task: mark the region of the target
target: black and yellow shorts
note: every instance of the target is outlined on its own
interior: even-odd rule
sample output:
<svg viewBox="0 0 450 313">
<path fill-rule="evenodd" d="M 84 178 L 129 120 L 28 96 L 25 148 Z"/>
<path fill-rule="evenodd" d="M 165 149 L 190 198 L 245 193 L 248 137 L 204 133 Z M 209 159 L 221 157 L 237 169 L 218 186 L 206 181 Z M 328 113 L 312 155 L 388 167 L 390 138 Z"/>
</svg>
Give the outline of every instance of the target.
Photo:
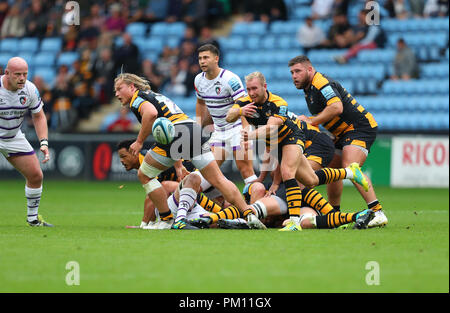
<svg viewBox="0 0 450 313">
<path fill-rule="evenodd" d="M 309 160 L 315 161 L 323 167 L 327 167 L 331 162 L 333 158 L 335 151 L 335 146 L 332 139 L 325 133 L 317 133 L 311 141 L 307 140 L 305 144 L 305 157 Z"/>
<path fill-rule="evenodd" d="M 359 129 L 355 129 L 347 132 L 342 135 L 335 143 L 335 149 L 342 150 L 344 146 L 350 145 L 354 145 L 360 147 L 364 151 L 370 152 L 370 149 L 376 138 L 378 128 L 376 126 L 375 128 Z"/>
<path fill-rule="evenodd" d="M 166 167 L 172 167 L 176 160 L 190 160 L 195 167 L 200 170 L 212 161 L 215 160 L 208 143 L 209 137 L 203 135 L 202 130 L 200 125 L 194 122 L 187 122 L 185 123 L 181 123 L 175 124 L 175 137 L 171 144 L 165 145 L 158 143 L 154 143 L 149 152 L 154 159 Z"/>
<path fill-rule="evenodd" d="M 302 150 L 302 154 L 305 150 L 305 136 L 302 130 L 297 130 L 292 133 L 288 135 L 282 140 L 277 144 L 277 150 L 278 162 L 281 162 L 282 158 L 282 150 L 285 145 L 299 145 Z M 268 143 L 266 142 L 266 147 L 270 147 Z"/>
</svg>

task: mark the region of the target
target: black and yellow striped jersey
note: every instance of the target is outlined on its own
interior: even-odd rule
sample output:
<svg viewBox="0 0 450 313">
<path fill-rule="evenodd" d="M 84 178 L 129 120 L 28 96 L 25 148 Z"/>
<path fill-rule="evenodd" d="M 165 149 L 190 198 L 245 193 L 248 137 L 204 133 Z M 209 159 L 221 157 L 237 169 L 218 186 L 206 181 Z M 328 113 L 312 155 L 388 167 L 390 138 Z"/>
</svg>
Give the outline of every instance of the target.
<svg viewBox="0 0 450 313">
<path fill-rule="evenodd" d="M 371 113 L 365 110 L 340 83 L 316 71 L 310 88 L 304 90 L 306 102 L 309 110 L 312 115 L 316 115 L 323 111 L 327 106 L 339 101 L 343 103 L 343 112 L 338 116 L 323 124 L 323 126 L 337 138 L 349 131 L 357 129 L 367 129 L 376 128 L 377 124 Z"/>
<path fill-rule="evenodd" d="M 141 123 L 142 119 L 140 111 L 143 104 L 147 102 L 153 105 L 156 109 L 158 113 L 157 117 L 164 117 L 168 118 L 171 122 L 175 124 L 179 122 L 184 121 L 189 119 L 187 115 L 171 100 L 165 96 L 154 92 L 150 90 L 144 91 L 137 90 L 134 94 L 130 102 L 130 109 L 135 115 L 139 122 Z"/>
<path fill-rule="evenodd" d="M 294 116 L 289 115 L 287 102 L 282 98 L 267 91 L 268 96 L 266 102 L 262 104 L 255 104 L 257 108 L 252 117 L 245 117 L 250 124 L 257 127 L 259 126 L 266 125 L 270 117 L 277 117 L 283 120 L 283 124 L 280 125 L 278 129 L 278 144 L 289 135 L 297 131 L 301 131 L 299 124 L 299 120 Z M 242 107 L 252 102 L 252 100 L 248 95 L 237 100 L 233 107 L 236 108 Z M 269 143 L 270 138 L 266 138 L 266 143 Z"/>
<path fill-rule="evenodd" d="M 304 121 L 299 121 L 299 125 L 303 132 L 305 136 L 305 140 L 304 145 L 305 143 L 305 149 L 309 147 L 312 143 L 313 142 L 316 135 L 320 133 L 320 129 L 319 128 L 308 123 Z"/>
</svg>

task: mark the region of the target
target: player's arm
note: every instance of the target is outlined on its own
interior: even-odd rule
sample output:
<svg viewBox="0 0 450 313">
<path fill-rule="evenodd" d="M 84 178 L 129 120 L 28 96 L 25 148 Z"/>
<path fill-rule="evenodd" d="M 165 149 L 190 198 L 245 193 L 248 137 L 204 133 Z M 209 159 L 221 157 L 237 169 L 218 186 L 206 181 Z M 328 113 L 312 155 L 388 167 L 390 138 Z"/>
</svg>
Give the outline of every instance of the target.
<svg viewBox="0 0 450 313">
<path fill-rule="evenodd" d="M 284 123 L 284 121 L 282 118 L 275 116 L 271 116 L 268 120 L 266 125 L 260 127 L 253 131 L 248 132 L 247 140 L 254 140 L 260 138 L 268 138 L 266 137 L 273 138 L 278 132 L 278 127 Z M 246 141 L 245 138 L 245 134 L 244 137 L 244 141 Z"/>
<path fill-rule="evenodd" d="M 330 85 L 326 79 L 323 86 L 315 86 L 319 89 L 322 99 L 326 104 L 325 108 L 320 113 L 313 117 L 311 117 L 305 121 L 315 126 L 325 123 L 331 120 L 343 112 L 343 104 L 338 92 L 333 88 L 331 84 Z"/>
<path fill-rule="evenodd" d="M 341 101 L 338 101 L 331 104 L 327 105 L 327 107 L 321 112 L 315 116 L 313 116 L 306 120 L 306 122 L 308 122 L 314 126 L 318 126 L 319 125 L 327 122 L 331 120 L 335 117 L 340 115 L 343 111 L 343 105 Z"/>
<path fill-rule="evenodd" d="M 229 110 L 227 113 L 226 120 L 229 123 L 235 122 L 239 117 L 251 117 L 256 111 L 256 107 L 253 102 L 251 102 L 241 107 L 238 103 L 234 104 Z"/>
<path fill-rule="evenodd" d="M 130 151 L 133 155 L 137 155 L 142 148 L 144 143 L 147 138 L 152 132 L 152 126 L 157 117 L 158 113 L 155 107 L 147 101 L 146 101 L 141 104 L 139 109 L 139 113 L 142 119 L 141 122 L 141 128 L 139 132 L 136 140 L 130 147 Z"/>
<path fill-rule="evenodd" d="M 40 142 L 40 149 L 44 155 L 44 160 L 41 162 L 46 163 L 50 158 L 50 156 L 48 148 L 48 131 L 47 120 L 43 109 L 42 108 L 39 112 L 35 113 L 32 114 L 32 119 L 35 129 L 38 138 Z"/>
<path fill-rule="evenodd" d="M 200 119 L 199 123 L 202 127 L 205 126 L 212 124 L 212 119 L 207 109 L 205 101 L 203 99 L 197 98 L 196 105 L 196 113 L 197 119 Z"/>
</svg>

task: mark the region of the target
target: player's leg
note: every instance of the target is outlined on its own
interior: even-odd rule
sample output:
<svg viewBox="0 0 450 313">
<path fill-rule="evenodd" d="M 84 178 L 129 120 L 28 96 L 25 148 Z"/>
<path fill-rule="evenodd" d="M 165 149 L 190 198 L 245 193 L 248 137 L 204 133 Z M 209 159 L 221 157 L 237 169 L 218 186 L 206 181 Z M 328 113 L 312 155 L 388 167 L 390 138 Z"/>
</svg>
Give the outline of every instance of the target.
<svg viewBox="0 0 450 313">
<path fill-rule="evenodd" d="M 174 164 L 174 161 L 166 157 L 156 155 L 151 149 L 146 155 L 138 171 L 138 177 L 147 195 L 152 201 L 158 210 L 160 215 L 161 221 L 167 222 L 173 218 L 173 216 L 167 204 L 168 193 L 157 179 L 157 177 L 160 173 Z M 158 157 L 158 160 L 154 159 Z"/>
<path fill-rule="evenodd" d="M 232 149 L 235 162 L 238 169 L 243 179 L 245 184 L 248 184 L 256 180 L 257 180 L 253 166 L 253 151 L 251 147 L 249 142 L 245 143 L 245 147 L 240 145 L 240 134 L 238 134 L 233 138 L 231 140 L 232 143 L 230 148 Z"/>
<path fill-rule="evenodd" d="M 51 224 L 47 223 L 40 217 L 38 213 L 42 192 L 43 174 L 37 157 L 34 151 L 30 153 L 22 153 L 14 154 L 10 153 L 7 159 L 11 165 L 15 167 L 24 177 L 26 181 L 25 190 L 25 196 L 27 200 L 27 221 L 30 226 L 52 226 Z"/>
<path fill-rule="evenodd" d="M 329 203 L 333 206 L 334 209 L 339 210 L 340 210 L 341 197 L 343 190 L 343 181 L 338 181 L 327 184 L 327 194 Z M 341 157 L 342 151 L 340 150 L 336 150 L 340 152 L 334 154 L 334 156 L 330 164 L 329 165 L 330 168 L 337 168 L 341 167 L 342 162 L 342 158 Z"/>
<path fill-rule="evenodd" d="M 155 224 L 156 222 L 157 215 L 156 214 L 156 208 L 154 204 L 148 196 L 146 195 L 144 203 L 144 214 L 141 223 L 140 228 L 142 228 L 146 226 Z M 161 184 L 168 194 L 169 194 L 173 193 L 176 189 L 178 185 L 178 182 L 172 181 L 162 181 Z"/>
<path fill-rule="evenodd" d="M 300 210 L 302 202 L 302 195 L 300 187 L 297 182 L 295 174 L 296 175 L 297 170 L 301 165 L 302 160 L 306 161 L 306 160 L 303 154 L 303 150 L 301 146 L 296 144 L 288 144 L 282 146 L 282 157 L 280 165 L 281 177 L 286 189 L 286 198 L 288 205 L 288 210 L 291 221 L 286 227 L 281 230 L 285 231 L 294 230 L 299 230 L 299 222 Z"/>
<path fill-rule="evenodd" d="M 172 224 L 172 229 L 192 229 L 186 219 L 188 212 L 194 205 L 196 201 L 198 192 L 200 191 L 201 180 L 200 176 L 193 173 L 191 173 L 185 177 L 180 185 L 182 186 L 180 190 L 177 189 L 174 194 L 175 199 L 178 201 L 176 217 L 173 226 Z"/>
<path fill-rule="evenodd" d="M 382 207 L 375 193 L 371 180 L 366 176 L 366 178 L 369 183 L 369 188 L 366 193 L 359 185 L 355 184 L 355 186 L 367 204 L 369 209 L 375 212 L 375 217 L 368 227 L 383 226 L 389 222 L 382 210 Z M 342 154 L 342 166 L 346 166 L 351 163 L 356 162 L 362 165 L 365 161 L 367 157 L 367 152 L 362 149 L 358 146 L 352 145 L 347 145 L 343 147 Z"/>
</svg>

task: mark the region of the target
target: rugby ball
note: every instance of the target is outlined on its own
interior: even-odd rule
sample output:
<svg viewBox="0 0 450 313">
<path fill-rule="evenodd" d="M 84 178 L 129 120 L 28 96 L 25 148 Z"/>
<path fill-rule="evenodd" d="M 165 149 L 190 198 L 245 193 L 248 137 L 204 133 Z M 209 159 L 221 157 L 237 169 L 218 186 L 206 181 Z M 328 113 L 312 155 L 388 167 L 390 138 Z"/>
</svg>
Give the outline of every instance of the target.
<svg viewBox="0 0 450 313">
<path fill-rule="evenodd" d="M 153 124 L 152 128 L 152 132 L 153 136 L 157 142 L 161 144 L 166 145 L 170 144 L 173 140 L 175 136 L 175 130 L 174 125 L 169 119 L 164 117 L 159 117 L 161 118 L 157 118 Z"/>
</svg>

